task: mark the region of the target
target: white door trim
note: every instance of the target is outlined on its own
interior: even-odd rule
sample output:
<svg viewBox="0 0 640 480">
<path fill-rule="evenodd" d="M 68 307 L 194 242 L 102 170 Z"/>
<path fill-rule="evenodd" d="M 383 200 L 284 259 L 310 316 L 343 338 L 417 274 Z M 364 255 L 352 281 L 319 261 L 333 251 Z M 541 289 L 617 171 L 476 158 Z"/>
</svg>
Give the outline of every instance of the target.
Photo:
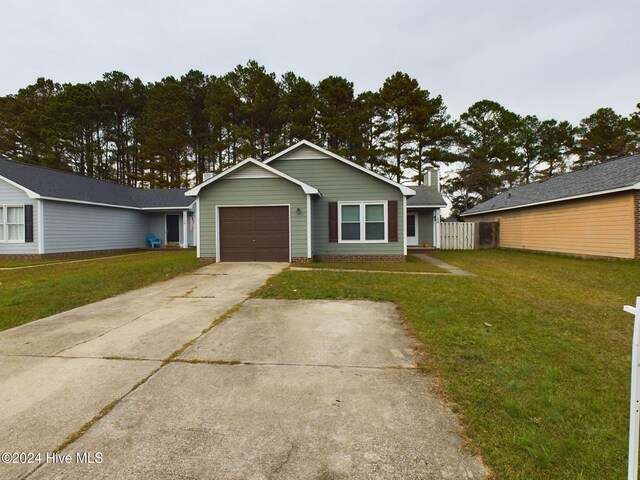
<svg viewBox="0 0 640 480">
<path fill-rule="evenodd" d="M 288 207 L 289 242 L 289 263 L 291 263 L 292 246 L 291 237 L 291 204 L 259 204 L 257 205 L 216 205 L 215 218 L 216 240 L 216 263 L 220 263 L 220 239 L 219 216 L 219 208 L 229 208 L 252 207 Z"/>
<path fill-rule="evenodd" d="M 407 212 L 405 219 L 405 232 L 408 225 L 407 218 L 412 215 L 415 219 L 415 236 L 411 237 L 407 234 L 406 239 L 407 237 L 407 246 L 419 246 L 419 229 L 418 231 L 419 223 L 418 225 L 419 220 L 419 216 L 417 212 Z"/>
</svg>

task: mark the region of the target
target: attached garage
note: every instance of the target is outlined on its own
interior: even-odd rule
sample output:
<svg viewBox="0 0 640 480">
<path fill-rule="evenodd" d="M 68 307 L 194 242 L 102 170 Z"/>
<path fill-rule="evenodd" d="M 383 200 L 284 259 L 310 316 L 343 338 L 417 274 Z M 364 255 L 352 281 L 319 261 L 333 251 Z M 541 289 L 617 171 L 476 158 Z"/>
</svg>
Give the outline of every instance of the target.
<svg viewBox="0 0 640 480">
<path fill-rule="evenodd" d="M 198 257 L 215 258 L 215 262 L 302 262 L 311 260 L 311 212 L 313 201 L 321 195 L 317 189 L 253 159 L 248 159 L 205 182 L 190 192 L 197 197 L 200 225 L 198 249 Z"/>
<path fill-rule="evenodd" d="M 262 206 L 218 207 L 218 224 L 220 251 L 220 261 L 227 262 L 245 262 L 258 261 L 289 262 L 290 254 L 290 241 L 289 236 L 290 224 L 289 206 Z"/>
</svg>

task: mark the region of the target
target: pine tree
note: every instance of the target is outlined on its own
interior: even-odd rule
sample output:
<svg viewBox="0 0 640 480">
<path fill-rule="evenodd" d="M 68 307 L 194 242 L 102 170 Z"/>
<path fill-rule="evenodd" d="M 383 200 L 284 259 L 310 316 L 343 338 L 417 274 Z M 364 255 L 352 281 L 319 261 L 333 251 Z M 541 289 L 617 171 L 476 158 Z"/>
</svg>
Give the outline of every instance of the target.
<svg viewBox="0 0 640 480">
<path fill-rule="evenodd" d="M 429 166 L 439 167 L 439 163 L 449 163 L 456 158 L 450 153 L 457 136 L 458 124 L 451 121 L 441 96 L 431 98 L 428 90 L 421 90 L 419 100 L 412 114 L 411 123 L 412 134 L 415 144 L 414 150 L 408 162 L 407 166 L 416 172 L 412 179 L 419 184 L 423 184 L 425 179 L 425 168 Z"/>
<path fill-rule="evenodd" d="M 565 121 L 559 122 L 553 119 L 541 122 L 539 130 L 540 152 L 540 163 L 539 176 L 546 177 L 565 172 L 567 168 L 569 159 L 575 146 L 575 129 L 569 122 Z"/>
<path fill-rule="evenodd" d="M 209 78 L 205 74 L 200 71 L 194 70 L 190 70 L 187 74 L 181 77 L 180 81 L 184 88 L 188 98 L 189 122 L 189 155 L 190 159 L 189 164 L 190 168 L 194 173 L 196 183 L 202 182 L 204 172 L 211 170 L 211 162 L 208 158 L 210 151 L 210 145 L 212 138 L 205 106 Z"/>
<path fill-rule="evenodd" d="M 484 100 L 473 104 L 461 117 L 461 125 L 459 145 L 460 153 L 458 158 L 462 165 L 457 174 L 458 178 L 446 187 L 455 205 L 467 209 L 477 203 L 490 199 L 503 189 L 515 184 L 519 173 L 520 157 L 517 151 L 517 140 L 516 133 L 519 122 L 518 116 L 495 102 Z"/>
<path fill-rule="evenodd" d="M 147 101 L 144 109 L 135 124 L 136 135 L 140 140 L 140 158 L 142 159 L 144 172 L 142 178 L 146 186 L 153 188 L 178 187 L 188 185 L 189 181 L 185 174 L 188 164 L 187 159 L 189 139 L 189 98 L 183 85 L 173 77 L 167 77 L 161 81 L 147 86 Z"/>
<path fill-rule="evenodd" d="M 281 96 L 277 114 L 282 126 L 282 140 L 284 145 L 290 145 L 304 139 L 313 142 L 317 141 L 317 93 L 315 87 L 305 79 L 296 75 L 292 72 L 287 72 L 282 77 L 280 84 Z"/>
<path fill-rule="evenodd" d="M 601 108 L 581 121 L 578 130 L 577 142 L 575 152 L 578 156 L 573 168 L 579 168 L 600 163 L 628 154 L 633 149 L 628 129 L 628 119 L 618 115 L 612 108 Z"/>
<path fill-rule="evenodd" d="M 100 101 L 93 86 L 89 84 L 65 84 L 60 92 L 52 98 L 48 106 L 50 117 L 54 119 L 55 136 L 62 156 L 75 172 L 91 177 L 104 178 L 101 139 L 101 131 L 105 115 L 101 107 Z"/>
<path fill-rule="evenodd" d="M 386 127 L 381 136 L 384 143 L 384 152 L 388 160 L 385 170 L 388 176 L 398 182 L 402 182 L 404 171 L 409 165 L 415 142 L 415 132 L 413 128 L 413 121 L 416 116 L 416 111 L 423 95 L 416 80 L 401 72 L 397 73 L 386 79 L 380 91 L 380 100 L 382 117 Z"/>
<path fill-rule="evenodd" d="M 354 135 L 354 123 L 353 119 L 354 97 L 353 83 L 342 77 L 330 76 L 319 82 L 317 89 L 318 95 L 318 121 L 320 132 L 320 140 L 323 145 L 334 152 L 347 157 L 351 156 L 350 148 Z"/>
<path fill-rule="evenodd" d="M 139 78 L 133 79 L 121 72 L 113 71 L 103 75 L 102 79 L 96 82 L 95 90 L 99 98 L 106 117 L 103 127 L 103 142 L 104 156 L 106 157 L 104 171 L 100 174 L 100 178 L 110 178 L 124 184 L 136 186 L 141 179 L 142 172 L 138 163 L 138 153 L 139 146 L 135 136 L 133 127 L 135 120 L 140 114 L 144 107 L 145 101 L 145 86 Z"/>
</svg>

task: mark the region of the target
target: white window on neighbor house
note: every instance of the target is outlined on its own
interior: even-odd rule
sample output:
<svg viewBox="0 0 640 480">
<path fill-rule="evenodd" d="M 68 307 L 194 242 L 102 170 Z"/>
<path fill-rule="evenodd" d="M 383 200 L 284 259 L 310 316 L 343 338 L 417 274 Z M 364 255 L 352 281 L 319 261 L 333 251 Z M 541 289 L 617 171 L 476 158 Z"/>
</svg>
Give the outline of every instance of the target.
<svg viewBox="0 0 640 480">
<path fill-rule="evenodd" d="M 24 242 L 25 227 L 24 208 L 23 206 L 2 206 L 0 209 L 0 241 L 7 242 Z"/>
<path fill-rule="evenodd" d="M 340 243 L 387 243 L 387 201 L 377 201 L 375 202 L 339 202 L 338 214 L 339 238 Z"/>
</svg>

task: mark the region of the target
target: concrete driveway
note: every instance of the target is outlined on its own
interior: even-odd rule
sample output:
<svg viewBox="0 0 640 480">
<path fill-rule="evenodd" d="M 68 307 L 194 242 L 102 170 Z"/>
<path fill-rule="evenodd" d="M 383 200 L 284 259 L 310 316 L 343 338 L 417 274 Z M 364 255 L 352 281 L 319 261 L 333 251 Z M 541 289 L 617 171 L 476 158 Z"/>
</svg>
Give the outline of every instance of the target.
<svg viewBox="0 0 640 480">
<path fill-rule="evenodd" d="M 415 370 L 416 357 L 410 339 L 392 304 L 355 301 L 290 301 L 246 299 L 248 294 L 284 267 L 276 264 L 220 264 L 165 282 L 0 333 L 0 452 L 41 452 L 40 463 L 0 465 L 1 478 L 301 478 L 484 478 L 486 472 L 480 460 L 464 450 L 456 419 L 447 406 L 432 393 L 432 381 Z M 240 309 L 211 329 L 228 309 L 240 303 Z M 47 461 L 46 452 L 60 451 L 60 455 Z"/>
</svg>

